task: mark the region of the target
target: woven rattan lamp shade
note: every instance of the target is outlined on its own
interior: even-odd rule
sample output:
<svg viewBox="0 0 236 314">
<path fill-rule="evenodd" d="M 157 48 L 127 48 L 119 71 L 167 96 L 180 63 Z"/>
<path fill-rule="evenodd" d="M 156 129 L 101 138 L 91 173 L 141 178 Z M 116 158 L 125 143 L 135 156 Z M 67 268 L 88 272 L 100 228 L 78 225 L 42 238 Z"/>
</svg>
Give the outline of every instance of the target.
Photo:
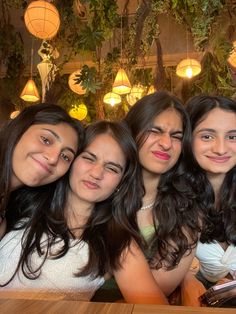
<svg viewBox="0 0 236 314">
<path fill-rule="evenodd" d="M 25 24 L 29 32 L 36 37 L 42 39 L 50 39 L 54 37 L 57 33 L 60 25 L 60 19 L 58 11 L 54 5 L 46 1 L 33 1 L 27 6 L 24 16 Z"/>
<path fill-rule="evenodd" d="M 181 77 L 185 78 L 189 78 L 193 77 L 197 75 L 201 72 L 201 66 L 199 62 L 197 60 L 188 58 L 183 60 L 177 65 L 176 74 Z"/>
</svg>

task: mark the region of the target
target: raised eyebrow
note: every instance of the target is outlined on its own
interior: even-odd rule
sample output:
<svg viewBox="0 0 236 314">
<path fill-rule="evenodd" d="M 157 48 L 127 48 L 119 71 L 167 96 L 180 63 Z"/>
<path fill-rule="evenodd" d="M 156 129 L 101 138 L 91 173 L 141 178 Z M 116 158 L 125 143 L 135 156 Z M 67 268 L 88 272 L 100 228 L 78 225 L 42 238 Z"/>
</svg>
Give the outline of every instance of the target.
<svg viewBox="0 0 236 314">
<path fill-rule="evenodd" d="M 47 131 L 51 133 L 59 142 L 61 142 L 61 138 L 60 137 L 57 133 L 50 129 L 46 128 L 42 128 L 42 129 Z M 63 150 L 63 151 L 68 150 L 73 154 L 75 155 L 77 153 L 70 147 L 66 146 Z"/>
</svg>

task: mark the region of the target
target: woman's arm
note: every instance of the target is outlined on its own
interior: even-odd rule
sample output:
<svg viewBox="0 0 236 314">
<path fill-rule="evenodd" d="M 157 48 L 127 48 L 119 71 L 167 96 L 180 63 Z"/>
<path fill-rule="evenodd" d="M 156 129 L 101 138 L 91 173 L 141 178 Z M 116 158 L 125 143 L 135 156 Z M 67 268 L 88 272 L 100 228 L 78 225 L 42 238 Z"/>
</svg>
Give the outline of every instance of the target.
<svg viewBox="0 0 236 314">
<path fill-rule="evenodd" d="M 121 268 L 114 272 L 114 276 L 124 298 L 127 303 L 166 304 L 169 304 L 163 293 L 157 284 L 153 277 L 148 264 L 140 248 L 133 242 L 128 250 L 126 249 L 121 258 Z"/>
<path fill-rule="evenodd" d="M 195 277 L 195 273 L 194 272 L 190 270 L 186 275 L 181 285 L 181 293 L 182 305 L 189 306 L 201 306 L 200 302 L 199 301 L 199 296 L 206 292 L 206 290 L 202 283 Z"/>
<path fill-rule="evenodd" d="M 172 270 L 167 270 L 163 268 L 161 268 L 157 270 L 152 269 L 152 273 L 158 285 L 166 296 L 168 297 L 181 283 L 185 276 L 189 270 L 193 259 L 195 254 L 195 249 L 188 255 L 184 255 L 181 260 L 179 264 Z"/>
</svg>

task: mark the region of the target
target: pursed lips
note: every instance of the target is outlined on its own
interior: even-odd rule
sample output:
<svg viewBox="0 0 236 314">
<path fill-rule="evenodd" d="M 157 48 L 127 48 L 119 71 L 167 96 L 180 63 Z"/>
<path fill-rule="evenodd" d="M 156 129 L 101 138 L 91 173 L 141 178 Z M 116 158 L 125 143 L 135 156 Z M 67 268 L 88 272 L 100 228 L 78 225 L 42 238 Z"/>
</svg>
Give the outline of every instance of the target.
<svg viewBox="0 0 236 314">
<path fill-rule="evenodd" d="M 159 151 L 153 151 L 154 156 L 160 159 L 165 160 L 169 160 L 170 159 L 170 155 L 167 153 Z"/>
<path fill-rule="evenodd" d="M 90 189 L 98 189 L 99 187 L 100 186 L 96 183 L 88 180 L 84 180 L 82 181 L 85 186 Z"/>
</svg>

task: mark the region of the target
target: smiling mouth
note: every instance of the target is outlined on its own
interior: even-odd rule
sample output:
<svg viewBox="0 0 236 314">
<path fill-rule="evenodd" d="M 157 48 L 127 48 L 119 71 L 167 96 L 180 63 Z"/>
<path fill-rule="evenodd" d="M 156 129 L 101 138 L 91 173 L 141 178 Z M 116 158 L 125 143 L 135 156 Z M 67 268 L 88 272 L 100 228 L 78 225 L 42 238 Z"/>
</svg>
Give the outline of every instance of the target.
<svg viewBox="0 0 236 314">
<path fill-rule="evenodd" d="M 32 158 L 41 168 L 45 170 L 45 172 L 50 173 L 51 175 L 52 171 L 48 168 L 49 167 L 33 157 Z"/>
<path fill-rule="evenodd" d="M 230 158 L 231 157 L 213 157 L 207 156 L 207 158 L 216 163 L 223 163 L 227 162 Z"/>
</svg>

